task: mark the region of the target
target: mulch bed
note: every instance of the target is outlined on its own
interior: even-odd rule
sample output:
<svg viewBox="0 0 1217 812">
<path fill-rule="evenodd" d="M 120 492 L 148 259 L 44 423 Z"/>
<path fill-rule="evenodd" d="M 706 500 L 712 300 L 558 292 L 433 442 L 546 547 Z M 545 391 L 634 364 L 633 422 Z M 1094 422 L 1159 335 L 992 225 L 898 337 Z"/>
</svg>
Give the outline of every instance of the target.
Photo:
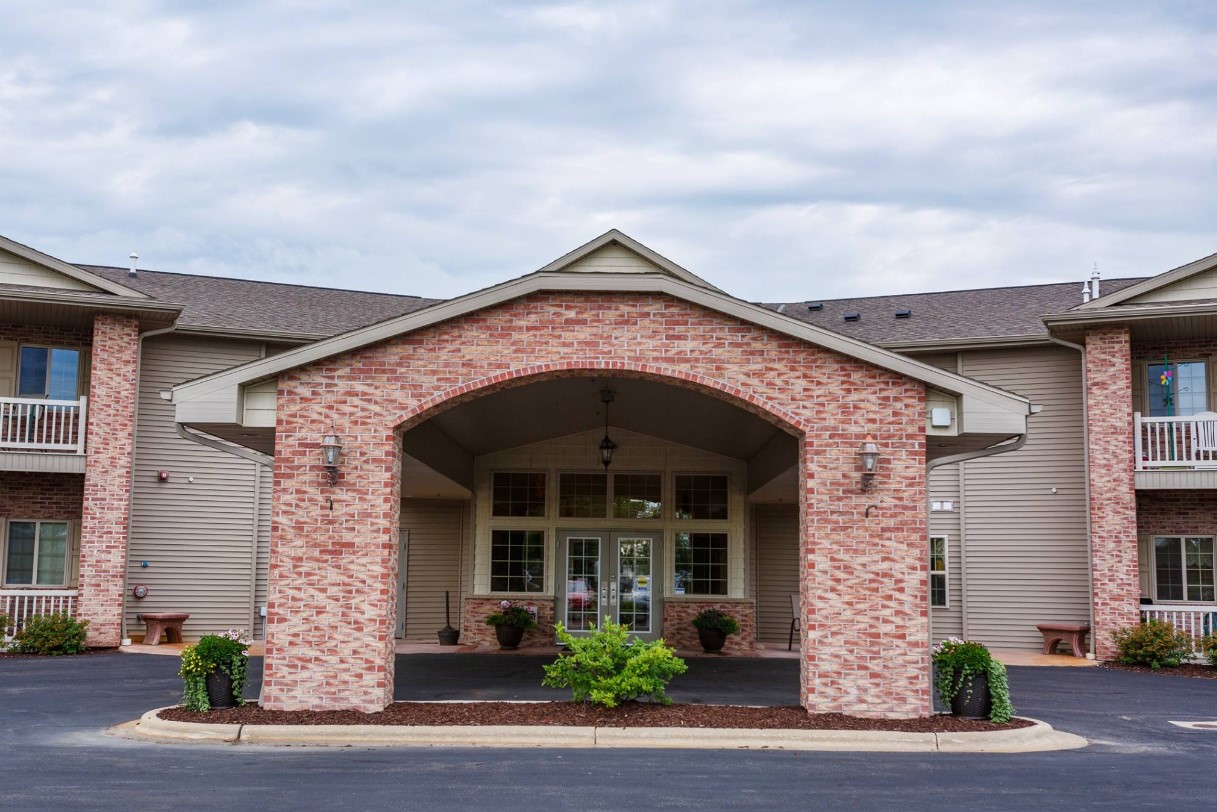
<svg viewBox="0 0 1217 812">
<path fill-rule="evenodd" d="M 91 655 L 104 655 L 117 653 L 118 648 L 92 648 L 75 655 L 56 655 L 22 654 L 0 652 L 0 659 L 34 659 L 67 658 Z"/>
<path fill-rule="evenodd" d="M 1155 670 L 1147 666 L 1135 665 L 1126 665 L 1113 662 L 1103 662 L 1101 667 L 1113 670 L 1147 673 L 1203 679 L 1217 679 L 1217 668 L 1211 665 L 1203 664 L 1186 663 L 1176 667 L 1165 667 Z"/>
<path fill-rule="evenodd" d="M 514 703 L 496 702 L 444 703 L 398 702 L 379 712 L 370 713 L 348 710 L 318 711 L 268 711 L 254 704 L 197 714 L 180 706 L 160 711 L 160 718 L 173 721 L 261 725 L 271 724 L 326 725 L 497 725 L 712 728 L 783 729 L 925 732 L 976 732 L 1006 730 L 1031 726 L 1030 721 L 1015 719 L 1004 725 L 945 716 L 897 720 L 865 719 L 836 713 L 810 714 L 800 707 L 750 707 L 684 704 L 664 705 L 630 702 L 611 709 L 570 702 Z"/>
</svg>

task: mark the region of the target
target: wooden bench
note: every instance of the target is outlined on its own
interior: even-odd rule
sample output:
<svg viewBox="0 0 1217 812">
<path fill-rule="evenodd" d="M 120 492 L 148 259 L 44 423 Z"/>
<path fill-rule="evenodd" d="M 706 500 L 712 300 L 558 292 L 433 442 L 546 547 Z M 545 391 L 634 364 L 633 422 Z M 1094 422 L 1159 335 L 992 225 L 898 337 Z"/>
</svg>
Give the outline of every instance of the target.
<svg viewBox="0 0 1217 812">
<path fill-rule="evenodd" d="M 182 626 L 185 620 L 189 618 L 189 613 L 142 613 L 141 617 L 146 625 L 146 632 L 143 643 L 149 645 L 159 645 L 162 633 L 168 643 L 182 643 Z"/>
<path fill-rule="evenodd" d="M 1052 623 L 1043 623 L 1036 626 L 1043 636 L 1043 654 L 1054 654 L 1058 643 L 1067 640 L 1075 657 L 1085 658 L 1087 654 L 1085 643 L 1086 637 L 1090 630 L 1090 624 Z"/>
</svg>

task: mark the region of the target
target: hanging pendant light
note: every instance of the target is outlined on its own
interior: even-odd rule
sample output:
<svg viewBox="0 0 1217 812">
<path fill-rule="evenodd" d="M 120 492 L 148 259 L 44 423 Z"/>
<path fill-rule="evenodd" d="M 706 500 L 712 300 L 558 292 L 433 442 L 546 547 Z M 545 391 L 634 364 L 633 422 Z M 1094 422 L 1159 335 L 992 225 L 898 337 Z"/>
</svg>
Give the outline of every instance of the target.
<svg viewBox="0 0 1217 812">
<path fill-rule="evenodd" d="M 608 434 L 609 424 L 609 406 L 614 400 L 614 391 L 607 389 L 601 390 L 601 400 L 604 405 L 605 419 L 605 435 L 599 446 L 599 449 L 601 461 L 607 471 L 612 461 L 613 454 L 618 445 L 612 441 Z"/>
</svg>

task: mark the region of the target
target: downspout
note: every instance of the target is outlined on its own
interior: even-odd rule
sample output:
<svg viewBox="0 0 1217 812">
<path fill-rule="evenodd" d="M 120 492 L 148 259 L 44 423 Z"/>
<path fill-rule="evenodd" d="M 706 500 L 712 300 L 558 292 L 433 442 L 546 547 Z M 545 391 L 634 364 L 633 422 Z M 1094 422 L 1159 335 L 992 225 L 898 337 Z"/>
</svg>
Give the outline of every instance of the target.
<svg viewBox="0 0 1217 812">
<path fill-rule="evenodd" d="M 127 531 L 126 548 L 129 556 L 131 544 L 131 531 L 135 484 L 136 458 L 138 448 L 140 387 L 142 380 L 142 352 L 144 340 L 174 331 L 177 325 L 176 317 L 173 323 L 167 327 L 142 332 L 138 334 L 137 339 L 135 412 L 132 430 L 132 446 L 127 504 Z M 120 627 L 120 644 L 128 639 L 126 607 L 126 599 L 129 583 L 129 559 L 123 574 L 123 608 Z"/>
<path fill-rule="evenodd" d="M 1081 356 L 1081 364 L 1082 384 L 1081 388 L 1082 406 L 1082 432 L 1083 446 L 1085 515 L 1086 527 L 1086 549 L 1089 597 L 1088 602 L 1089 621 L 1091 629 L 1095 628 L 1093 593 L 1094 576 L 1092 540 L 1091 495 L 1089 453 L 1089 429 L 1088 384 L 1086 364 L 1086 351 L 1084 346 L 1057 338 L 1049 334 L 1047 339 L 1054 343 L 1079 352 Z M 1089 634 L 1091 658 L 1096 656 L 1096 642 L 1094 634 Z"/>
</svg>

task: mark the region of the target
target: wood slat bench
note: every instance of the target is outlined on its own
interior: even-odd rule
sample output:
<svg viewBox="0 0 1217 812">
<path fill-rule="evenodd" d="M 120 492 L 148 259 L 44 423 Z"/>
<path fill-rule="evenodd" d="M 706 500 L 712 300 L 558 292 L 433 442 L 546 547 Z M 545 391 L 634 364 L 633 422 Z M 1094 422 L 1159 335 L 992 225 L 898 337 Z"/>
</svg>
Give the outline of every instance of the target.
<svg viewBox="0 0 1217 812">
<path fill-rule="evenodd" d="M 146 625 L 146 632 L 143 643 L 149 645 L 159 645 L 162 633 L 168 643 L 182 643 L 182 624 L 191 616 L 187 613 L 142 613 L 141 617 Z"/>
<path fill-rule="evenodd" d="M 1090 630 L 1090 624 L 1052 623 L 1043 623 L 1036 626 L 1043 636 L 1043 654 L 1054 654 L 1058 643 L 1068 640 L 1074 657 L 1085 658 L 1087 654 L 1085 646 L 1085 639 Z"/>
</svg>

